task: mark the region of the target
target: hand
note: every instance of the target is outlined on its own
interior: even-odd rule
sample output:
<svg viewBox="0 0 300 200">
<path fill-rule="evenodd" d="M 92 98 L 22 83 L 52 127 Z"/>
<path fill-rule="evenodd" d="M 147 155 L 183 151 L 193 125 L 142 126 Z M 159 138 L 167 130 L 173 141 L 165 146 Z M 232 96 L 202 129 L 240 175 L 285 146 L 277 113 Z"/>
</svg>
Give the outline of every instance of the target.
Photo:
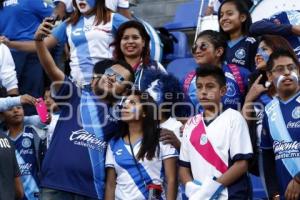
<svg viewBox="0 0 300 200">
<path fill-rule="evenodd" d="M 259 84 L 260 79 L 261 81 L 262 75 L 259 75 L 259 76 L 255 81 L 251 87 L 249 91 L 246 96 L 245 101 L 246 102 L 252 102 L 262 93 L 268 90 L 269 89 L 265 87 L 261 84 Z"/>
<path fill-rule="evenodd" d="M 35 104 L 37 101 L 35 98 L 27 94 L 23 95 L 22 95 L 20 99 L 21 100 L 21 104 L 28 104 L 35 105 Z"/>
<path fill-rule="evenodd" d="M 164 145 L 165 144 L 170 144 L 174 146 L 178 151 L 180 148 L 181 143 L 180 142 L 176 135 L 171 131 L 166 129 L 161 129 L 160 136 L 160 141 L 162 141 Z"/>
<path fill-rule="evenodd" d="M 37 41 L 42 41 L 44 37 L 46 37 L 51 34 L 51 31 L 54 26 L 52 23 L 48 22 L 47 21 L 47 20 L 51 20 L 53 18 L 49 17 L 46 17 L 43 21 L 39 26 L 36 32 L 35 31 L 34 39 Z"/>
<path fill-rule="evenodd" d="M 10 41 L 6 36 L 0 36 L 0 43 L 2 43 L 8 46 Z"/>
<path fill-rule="evenodd" d="M 294 25 L 293 24 L 292 29 L 293 34 L 298 35 L 296 36 L 300 36 L 300 25 Z"/>
<path fill-rule="evenodd" d="M 285 196 L 286 200 L 298 200 L 300 196 L 300 184 L 298 183 L 293 179 L 292 179 L 289 183 L 285 192 Z"/>
</svg>

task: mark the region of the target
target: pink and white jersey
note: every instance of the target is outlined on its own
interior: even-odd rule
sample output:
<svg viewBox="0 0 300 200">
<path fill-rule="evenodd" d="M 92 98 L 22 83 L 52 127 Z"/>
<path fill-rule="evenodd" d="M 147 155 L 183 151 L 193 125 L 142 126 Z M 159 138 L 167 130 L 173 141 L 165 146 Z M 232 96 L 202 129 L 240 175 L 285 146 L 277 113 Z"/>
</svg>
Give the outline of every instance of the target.
<svg viewBox="0 0 300 200">
<path fill-rule="evenodd" d="M 104 59 L 108 58 L 112 58 L 112 54 L 113 48 L 109 45 L 113 42 L 114 34 L 119 26 L 124 22 L 128 20 L 124 17 L 116 13 L 112 13 L 110 21 L 105 24 L 101 23 L 99 25 L 95 25 L 95 16 L 85 17 L 81 16 L 78 22 L 74 25 L 64 22 L 57 27 L 52 31 L 53 36 L 62 44 L 68 42 L 70 49 L 70 58 L 71 60 L 70 65 L 71 71 L 71 75 L 75 82 L 80 85 L 85 85 L 90 84 L 92 77 L 92 73 L 94 64 Z"/>
<path fill-rule="evenodd" d="M 246 160 L 252 157 L 252 147 L 247 124 L 245 120 L 239 112 L 229 108 L 222 113 L 210 123 L 207 126 L 203 121 L 202 115 L 197 115 L 188 120 L 185 126 L 181 145 L 180 156 L 180 164 L 181 166 L 190 168 L 194 179 L 202 183 L 207 178 L 211 178 L 215 177 L 218 178 L 223 174 L 238 160 Z M 220 195 L 219 199 L 237 198 L 238 199 L 247 199 L 249 189 L 247 175 L 241 177 L 238 181 L 223 190 Z"/>
</svg>

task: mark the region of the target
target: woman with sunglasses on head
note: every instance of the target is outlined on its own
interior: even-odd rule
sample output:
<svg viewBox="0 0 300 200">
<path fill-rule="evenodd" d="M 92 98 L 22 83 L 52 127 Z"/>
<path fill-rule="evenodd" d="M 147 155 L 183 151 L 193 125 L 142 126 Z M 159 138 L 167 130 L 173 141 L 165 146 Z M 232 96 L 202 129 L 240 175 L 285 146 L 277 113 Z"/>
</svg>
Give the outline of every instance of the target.
<svg viewBox="0 0 300 200">
<path fill-rule="evenodd" d="M 176 164 L 178 155 L 176 149 L 169 144 L 165 145 L 159 142 L 159 123 L 156 103 L 148 93 L 144 93 L 137 91 L 132 91 L 125 101 L 121 110 L 121 126 L 119 134 L 110 141 L 106 156 L 106 166 L 107 172 L 105 198 L 106 200 L 123 199 L 139 200 L 142 199 L 162 199 L 175 200 L 177 192 L 177 183 Z M 163 192 L 163 186 L 166 181 L 167 189 Z"/>
<path fill-rule="evenodd" d="M 162 65 L 157 61 L 151 60 L 150 53 L 150 37 L 147 32 L 142 23 L 132 20 L 122 24 L 117 31 L 114 42 L 110 45 L 115 48 L 113 53 L 114 59 L 119 60 L 124 60 L 131 65 L 135 72 L 135 86 L 138 90 L 145 91 L 149 86 L 145 84 L 147 77 L 147 71 L 154 71 L 162 74 L 166 74 L 166 71 Z"/>
<path fill-rule="evenodd" d="M 223 110 L 228 108 L 232 108 L 236 110 L 240 109 L 243 103 L 246 92 L 247 86 L 247 79 L 250 72 L 245 68 L 234 65 L 229 65 L 224 63 L 224 60 L 227 46 L 226 41 L 220 33 L 212 30 L 205 30 L 198 35 L 195 44 L 192 49 L 193 56 L 196 62 L 201 69 L 201 65 L 208 64 L 215 65 L 223 69 L 225 74 L 227 83 L 227 91 L 225 95 L 222 99 L 223 106 Z M 202 110 L 201 106 L 197 97 L 197 92 L 196 79 L 195 72 L 190 72 L 187 76 L 184 82 L 184 91 L 187 95 L 193 104 L 196 108 L 196 113 Z"/>
<path fill-rule="evenodd" d="M 230 64 L 232 63 L 246 68 L 253 72 L 254 69 L 254 58 L 256 53 L 257 45 L 255 38 L 249 36 L 249 28 L 252 23 L 251 16 L 249 10 L 253 4 L 251 0 L 224 0 L 221 5 L 218 12 L 218 17 L 220 29 L 220 33 L 225 36 L 228 44 L 226 52 L 226 62 Z"/>
</svg>

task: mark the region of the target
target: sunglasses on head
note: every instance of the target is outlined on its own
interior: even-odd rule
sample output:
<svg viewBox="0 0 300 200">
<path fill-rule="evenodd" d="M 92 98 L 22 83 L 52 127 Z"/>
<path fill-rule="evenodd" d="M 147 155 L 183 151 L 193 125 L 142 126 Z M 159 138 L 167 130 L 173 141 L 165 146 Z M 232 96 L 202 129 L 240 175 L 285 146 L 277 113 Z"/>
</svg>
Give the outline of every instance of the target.
<svg viewBox="0 0 300 200">
<path fill-rule="evenodd" d="M 123 76 L 116 72 L 110 67 L 111 68 L 107 68 L 104 73 L 104 75 L 108 76 L 112 77 L 110 76 L 115 76 L 115 78 L 118 83 L 122 83 L 125 79 Z"/>
<path fill-rule="evenodd" d="M 209 45 L 206 43 L 202 43 L 200 44 L 194 44 L 192 47 L 192 53 L 194 53 L 199 49 L 202 51 L 206 51 L 208 49 Z"/>
</svg>

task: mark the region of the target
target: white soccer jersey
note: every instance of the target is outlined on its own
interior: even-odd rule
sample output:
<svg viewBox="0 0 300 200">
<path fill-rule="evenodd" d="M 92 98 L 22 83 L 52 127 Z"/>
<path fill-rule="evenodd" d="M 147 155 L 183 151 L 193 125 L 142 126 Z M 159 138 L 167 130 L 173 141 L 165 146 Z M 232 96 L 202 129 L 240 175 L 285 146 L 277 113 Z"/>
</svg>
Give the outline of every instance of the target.
<svg viewBox="0 0 300 200">
<path fill-rule="evenodd" d="M 130 146 L 124 142 L 121 138 L 110 143 L 107 150 L 106 159 L 106 167 L 112 167 L 115 169 L 117 176 L 117 183 L 115 193 L 115 199 L 120 200 L 128 199 L 135 200 L 139 200 L 146 199 L 145 188 L 140 174 L 134 161 L 131 153 Z M 174 147 L 170 145 L 165 145 L 159 142 L 160 148 L 159 158 L 155 157 L 151 161 L 146 159 L 138 161 L 140 169 L 142 173 L 143 177 L 147 183 L 151 182 L 150 179 L 152 180 L 152 183 L 157 184 L 163 185 L 164 177 L 163 160 L 173 157 L 177 157 L 178 156 L 177 152 Z M 141 146 L 141 140 L 134 144 L 133 145 L 133 151 L 136 156 Z M 163 194 L 163 199 L 165 199 L 165 195 Z"/>
<path fill-rule="evenodd" d="M 99 25 L 95 25 L 95 15 L 87 18 L 82 16 L 79 20 L 75 25 L 68 24 L 64 22 L 54 29 L 52 33 L 55 38 L 61 43 L 64 44 L 67 40 L 70 47 L 70 61 L 71 75 L 75 82 L 80 85 L 85 85 L 90 84 L 92 77 L 92 73 L 95 63 L 104 59 L 108 58 L 112 58 L 112 54 L 113 48 L 109 46 L 113 41 L 113 36 L 117 29 L 123 22 L 127 21 L 127 19 L 121 15 L 112 12 L 111 19 L 107 24 L 100 23 Z"/>
<path fill-rule="evenodd" d="M 105 3 L 107 8 L 111 9 L 112 11 L 117 12 L 118 8 L 125 8 L 125 9 L 129 8 L 129 1 L 127 0 L 106 0 Z"/>
<path fill-rule="evenodd" d="M 203 119 L 201 115 L 197 115 L 188 121 L 185 126 L 181 145 L 180 156 L 180 165 L 186 167 L 190 167 L 194 179 L 202 182 L 207 178 L 219 177 L 226 172 L 227 169 L 237 160 L 245 160 L 251 158 L 252 148 L 248 129 L 246 121 L 239 112 L 229 108 L 212 121 L 208 126 L 204 125 L 205 131 L 198 128 L 199 121 Z M 232 192 L 230 186 L 223 190 L 219 198 L 220 199 L 228 199 Z M 239 187 L 243 188 L 246 185 L 234 185 L 234 188 Z"/>
<path fill-rule="evenodd" d="M 181 141 L 181 137 L 182 138 L 180 133 L 180 129 L 182 125 L 183 124 L 179 121 L 178 121 L 174 118 L 170 117 L 168 120 L 160 124 L 160 127 L 174 132 L 178 139 Z"/>
</svg>

